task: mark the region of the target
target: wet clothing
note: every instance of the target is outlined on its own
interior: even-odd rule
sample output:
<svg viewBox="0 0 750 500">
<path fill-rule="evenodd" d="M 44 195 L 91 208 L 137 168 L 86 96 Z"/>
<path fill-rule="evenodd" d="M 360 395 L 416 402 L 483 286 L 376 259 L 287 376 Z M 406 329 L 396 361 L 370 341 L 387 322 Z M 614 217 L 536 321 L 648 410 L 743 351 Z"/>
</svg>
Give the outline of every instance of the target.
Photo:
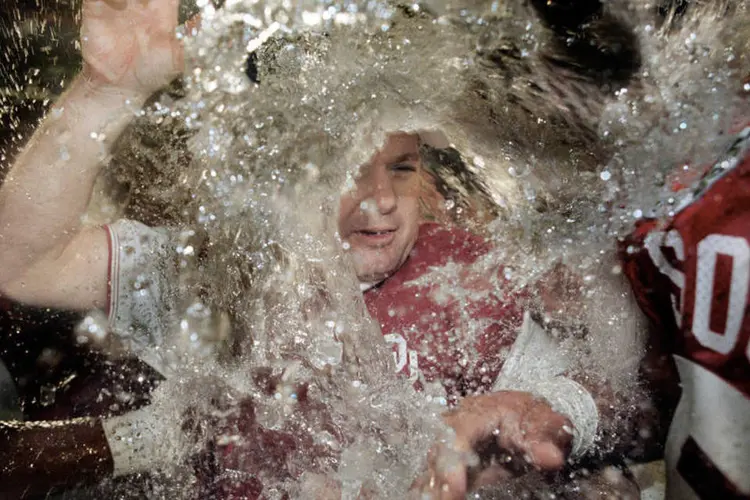
<svg viewBox="0 0 750 500">
<path fill-rule="evenodd" d="M 178 323 L 178 280 L 171 234 L 165 229 L 154 229 L 133 220 L 120 220 L 106 227 L 109 239 L 109 263 L 107 312 L 109 329 L 120 339 L 131 352 L 164 375 L 166 364 L 160 352 L 154 348 L 165 344 L 168 336 Z"/>
<path fill-rule="evenodd" d="M 523 317 L 523 296 L 510 290 L 510 285 L 500 275 L 489 277 L 479 276 L 469 267 L 492 248 L 484 239 L 462 230 L 424 223 L 409 258 L 394 275 L 364 293 L 364 299 L 371 316 L 378 321 L 387 342 L 393 344 L 396 370 L 413 380 L 418 387 L 425 383 L 437 381 L 443 384 L 452 403 L 457 397 L 490 390 L 497 377 L 503 362 L 519 331 Z"/>
<path fill-rule="evenodd" d="M 409 258 L 395 274 L 366 290 L 364 296 L 368 310 L 381 326 L 386 342 L 392 344 L 397 371 L 413 379 L 418 385 L 439 380 L 445 383 L 449 394 L 463 394 L 490 389 L 500 369 L 504 352 L 511 346 L 522 321 L 523 309 L 519 294 L 506 296 L 501 275 L 489 277 L 474 275 L 468 267 L 492 248 L 484 239 L 463 230 L 424 223 Z M 178 322 L 176 302 L 178 297 L 176 273 L 170 255 L 171 239 L 166 231 L 153 229 L 134 221 L 122 220 L 107 226 L 110 244 L 110 286 L 108 314 L 110 329 L 142 359 L 159 370 L 164 371 L 164 361 L 151 346 L 163 345 L 170 329 Z M 474 332 L 474 337 L 467 336 L 467 332 Z M 469 375 L 467 367 L 474 369 Z"/>
<path fill-rule="evenodd" d="M 667 498 L 671 500 L 750 499 L 750 477 L 747 473 L 750 462 L 750 231 L 750 127 L 746 127 L 732 142 L 726 153 L 709 170 L 683 202 L 673 217 L 665 220 L 643 220 L 621 246 L 623 267 L 643 310 L 653 322 L 658 339 L 654 342 L 674 356 L 682 387 L 682 395 L 674 417 L 667 442 L 666 457 L 668 472 Z"/>
<path fill-rule="evenodd" d="M 380 324 L 385 340 L 392 345 L 396 371 L 413 380 L 415 388 L 435 390 L 451 405 L 462 396 L 498 389 L 498 377 L 524 320 L 524 293 L 513 291 L 500 266 L 488 275 L 481 261 L 493 249 L 487 241 L 464 230 L 424 223 L 408 259 L 394 274 L 382 282 L 365 287 L 364 299 L 370 313 Z M 162 360 L 149 346 L 162 344 L 174 315 L 175 292 L 169 286 L 177 281 L 166 263 L 170 244 L 168 235 L 132 221 L 120 221 L 108 227 L 111 245 L 110 274 L 111 291 L 109 317 L 112 329 L 144 359 L 158 369 L 163 369 Z M 269 430 L 256 422 L 253 403 L 243 402 L 241 416 L 221 435 L 240 436 L 245 439 L 216 445 L 212 460 L 204 461 L 201 470 L 204 495 L 225 498 L 257 498 L 263 487 L 262 477 L 294 480 L 304 467 L 289 465 L 297 450 L 310 450 L 314 445 L 303 432 Z M 563 384 L 548 384 L 537 393 L 533 382 L 521 387 L 553 401 L 557 397 L 567 400 L 582 399 L 583 403 L 558 406 L 578 427 L 589 429 L 582 451 L 592 444 L 597 422 L 596 407 L 588 393 L 575 383 L 566 379 Z M 300 396 L 299 411 L 324 411 Z M 584 422 L 568 413 L 581 413 Z M 545 373 L 552 378 L 559 373 Z"/>
</svg>

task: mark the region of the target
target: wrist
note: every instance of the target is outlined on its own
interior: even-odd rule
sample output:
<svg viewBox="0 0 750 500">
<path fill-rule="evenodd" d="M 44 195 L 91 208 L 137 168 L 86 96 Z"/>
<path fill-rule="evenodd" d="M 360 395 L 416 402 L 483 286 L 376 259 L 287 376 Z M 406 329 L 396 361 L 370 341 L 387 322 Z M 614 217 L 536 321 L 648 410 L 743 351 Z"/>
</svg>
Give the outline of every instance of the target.
<svg viewBox="0 0 750 500">
<path fill-rule="evenodd" d="M 67 145 L 69 149 L 76 149 L 79 153 L 93 146 L 99 149 L 99 155 L 106 156 L 116 140 L 129 124 L 139 115 L 147 97 L 136 91 L 91 81 L 83 71 L 75 79 L 65 93 L 53 105 L 49 112 L 45 126 L 55 134 L 63 134 L 69 136 L 71 141 Z M 90 163 L 91 167 L 99 168 L 100 162 Z"/>
<path fill-rule="evenodd" d="M 110 103 L 117 105 L 125 105 L 135 111 L 144 105 L 144 104 L 152 94 L 139 89 L 125 87 L 108 82 L 97 76 L 85 67 L 79 74 L 73 86 L 84 94 L 86 98 L 92 99 L 101 104 Z"/>
<path fill-rule="evenodd" d="M 578 458 L 589 452 L 595 443 L 599 420 L 598 409 L 592 395 L 582 386 L 573 380 L 563 376 L 557 376 L 550 379 L 540 380 L 525 388 L 530 393 L 547 401 L 554 411 L 568 418 L 572 425 L 573 444 L 570 456 L 574 459 Z"/>
<path fill-rule="evenodd" d="M 120 416 L 112 417 L 102 421 L 102 425 L 111 454 L 113 465 L 113 475 L 117 477 L 176 464 L 180 456 L 182 438 L 179 426 L 174 424 L 166 415 L 160 415 L 153 412 L 151 407 L 146 407 Z"/>
</svg>

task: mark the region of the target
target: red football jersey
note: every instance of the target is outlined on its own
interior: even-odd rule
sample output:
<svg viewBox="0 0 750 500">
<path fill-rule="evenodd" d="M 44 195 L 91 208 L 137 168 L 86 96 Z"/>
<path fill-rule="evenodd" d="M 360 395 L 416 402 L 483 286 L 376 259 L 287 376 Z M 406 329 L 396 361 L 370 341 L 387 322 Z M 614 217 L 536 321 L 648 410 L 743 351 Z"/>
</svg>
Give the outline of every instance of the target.
<svg viewBox="0 0 750 500">
<path fill-rule="evenodd" d="M 364 300 L 372 317 L 379 322 L 386 341 L 392 345 L 396 371 L 412 380 L 417 390 L 432 382 L 443 385 L 448 404 L 453 404 L 459 396 L 490 389 L 502 368 L 504 353 L 513 344 L 523 320 L 522 294 L 506 294 L 497 285 L 505 281 L 500 268 L 490 278 L 473 272 L 470 266 L 493 248 L 486 240 L 466 231 L 430 223 L 421 225 L 418 238 L 407 260 L 391 277 L 364 292 Z M 255 421 L 253 403 L 247 400 L 241 411 L 242 416 L 226 434 L 244 436 L 244 440 L 219 446 L 220 463 L 202 479 L 206 497 L 259 499 L 264 487 L 261 478 L 292 479 L 301 471 L 291 471 L 287 459 L 302 448 L 311 455 L 314 444 L 304 432 L 292 433 L 265 429 Z M 309 409 L 314 403 L 300 397 L 300 410 L 325 412 L 325 408 Z M 318 449 L 322 457 L 327 450 Z"/>
<path fill-rule="evenodd" d="M 365 292 L 364 299 L 371 315 L 379 324 L 387 342 L 393 344 L 396 371 L 410 377 L 418 388 L 426 382 L 440 382 L 446 389 L 449 403 L 454 403 L 457 397 L 490 389 L 502 368 L 503 353 L 512 346 L 523 319 L 521 294 L 504 292 L 502 269 L 492 269 L 492 281 L 470 266 L 493 248 L 485 239 L 463 230 L 432 224 L 423 224 L 409 258 L 397 272 L 378 286 Z"/>
<path fill-rule="evenodd" d="M 642 308 L 655 324 L 662 345 L 667 345 L 674 356 L 681 380 L 682 396 L 670 429 L 666 452 L 669 479 L 667 495 L 669 499 L 750 499 L 750 299 L 750 127 L 746 127 L 733 141 L 726 154 L 710 168 L 695 190 L 670 219 L 642 221 L 621 247 L 623 267 Z"/>
</svg>

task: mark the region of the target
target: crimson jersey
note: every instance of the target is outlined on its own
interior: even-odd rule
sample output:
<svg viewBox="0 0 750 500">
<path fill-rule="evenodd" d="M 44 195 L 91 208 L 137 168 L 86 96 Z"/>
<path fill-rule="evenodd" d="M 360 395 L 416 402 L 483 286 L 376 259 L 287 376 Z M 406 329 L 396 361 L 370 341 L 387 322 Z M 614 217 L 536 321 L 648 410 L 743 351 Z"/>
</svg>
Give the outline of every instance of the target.
<svg viewBox="0 0 750 500">
<path fill-rule="evenodd" d="M 675 358 L 681 381 L 682 395 L 667 439 L 668 495 L 669 500 L 750 499 L 750 350 L 750 183 L 750 127 L 746 127 L 735 139 L 727 152 L 700 181 L 695 191 L 671 219 L 642 221 L 621 247 L 623 268 L 630 281 L 641 307 L 655 324 L 662 345 L 666 345 Z"/>
<path fill-rule="evenodd" d="M 430 223 L 421 225 L 418 238 L 406 262 L 388 279 L 364 292 L 364 300 L 372 317 L 379 323 L 386 342 L 392 344 L 396 372 L 411 379 L 418 390 L 431 383 L 442 385 L 449 405 L 465 394 L 490 390 L 502 367 L 505 354 L 513 344 L 523 320 L 522 294 L 516 294 L 513 299 L 502 292 L 504 278 L 501 272 L 489 278 L 472 271 L 471 265 L 491 250 L 491 245 L 482 238 L 465 231 Z M 255 421 L 253 403 L 248 401 L 242 408 L 242 416 L 226 434 L 243 436 L 248 439 L 219 446 L 220 468 L 201 480 L 207 489 L 202 496 L 220 498 L 259 498 L 263 491 L 262 476 L 293 480 L 296 476 L 287 462 L 300 448 L 309 451 L 315 445 L 305 432 L 283 432 L 266 429 Z M 300 411 L 325 411 L 324 407 L 312 408 L 316 403 L 300 397 Z M 321 457 L 328 452 L 319 449 Z"/>
<path fill-rule="evenodd" d="M 472 269 L 472 264 L 493 248 L 485 239 L 465 231 L 430 223 L 423 224 L 409 258 L 397 272 L 379 285 L 365 292 L 364 299 L 371 315 L 379 324 L 387 342 L 393 344 L 396 371 L 409 377 L 419 390 L 424 383 L 439 382 L 444 386 L 450 403 L 460 396 L 489 390 L 500 372 L 504 353 L 512 346 L 523 319 L 522 295 L 503 293 L 508 289 L 500 271 L 489 278 Z"/>
</svg>

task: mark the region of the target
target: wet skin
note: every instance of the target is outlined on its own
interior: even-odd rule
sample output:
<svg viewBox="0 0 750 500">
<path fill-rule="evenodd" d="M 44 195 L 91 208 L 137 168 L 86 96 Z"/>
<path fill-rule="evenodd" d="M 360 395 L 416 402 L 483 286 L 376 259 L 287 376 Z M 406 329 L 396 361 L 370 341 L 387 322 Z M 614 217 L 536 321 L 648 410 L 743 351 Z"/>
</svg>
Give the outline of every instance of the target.
<svg viewBox="0 0 750 500">
<path fill-rule="evenodd" d="M 389 134 L 383 147 L 377 151 L 361 169 L 355 188 L 343 195 L 340 204 L 338 225 L 341 237 L 349 246 L 358 278 L 364 282 L 378 282 L 393 274 L 406 260 L 417 239 L 421 216 L 419 197 L 424 183 L 419 155 L 419 139 L 417 134 L 397 133 Z"/>
</svg>

